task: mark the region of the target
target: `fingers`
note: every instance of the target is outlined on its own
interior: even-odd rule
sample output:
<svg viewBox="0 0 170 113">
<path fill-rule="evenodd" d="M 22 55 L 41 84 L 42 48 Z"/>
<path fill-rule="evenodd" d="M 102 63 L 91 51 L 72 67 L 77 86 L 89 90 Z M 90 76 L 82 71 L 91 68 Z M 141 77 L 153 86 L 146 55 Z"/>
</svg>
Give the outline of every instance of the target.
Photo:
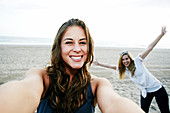
<svg viewBox="0 0 170 113">
<path fill-rule="evenodd" d="M 93 62 L 96 66 L 97 65 L 99 64 L 96 58 Z"/>
<path fill-rule="evenodd" d="M 167 31 L 166 30 L 166 26 L 163 26 L 162 28 L 162 32 L 164 35 Z"/>
</svg>

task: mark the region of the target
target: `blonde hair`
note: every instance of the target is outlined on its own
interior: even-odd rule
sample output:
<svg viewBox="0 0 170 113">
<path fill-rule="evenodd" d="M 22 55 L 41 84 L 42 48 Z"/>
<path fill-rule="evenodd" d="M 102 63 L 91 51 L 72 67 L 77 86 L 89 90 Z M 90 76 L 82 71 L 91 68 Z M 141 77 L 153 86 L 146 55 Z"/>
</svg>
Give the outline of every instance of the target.
<svg viewBox="0 0 170 113">
<path fill-rule="evenodd" d="M 124 64 L 122 62 L 122 58 L 125 54 L 126 55 L 130 58 L 131 62 L 129 66 L 127 67 L 130 72 L 131 72 L 132 78 L 134 74 L 136 69 L 133 58 L 132 58 L 131 54 L 127 51 L 126 52 L 122 52 L 120 55 L 118 62 L 119 75 L 119 79 L 122 80 L 124 75 L 125 75 L 126 68 Z"/>
</svg>

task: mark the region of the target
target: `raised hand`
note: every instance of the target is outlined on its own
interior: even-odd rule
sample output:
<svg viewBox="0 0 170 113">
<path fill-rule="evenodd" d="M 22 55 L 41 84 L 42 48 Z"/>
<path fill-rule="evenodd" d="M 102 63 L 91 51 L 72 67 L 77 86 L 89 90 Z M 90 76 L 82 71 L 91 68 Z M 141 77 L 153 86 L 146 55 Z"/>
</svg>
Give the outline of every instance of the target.
<svg viewBox="0 0 170 113">
<path fill-rule="evenodd" d="M 93 64 L 98 65 L 99 65 L 99 63 L 96 58 L 93 62 Z"/>
<path fill-rule="evenodd" d="M 162 34 L 164 35 L 167 31 L 166 32 L 166 27 L 164 27 L 166 26 L 162 27 Z"/>
</svg>

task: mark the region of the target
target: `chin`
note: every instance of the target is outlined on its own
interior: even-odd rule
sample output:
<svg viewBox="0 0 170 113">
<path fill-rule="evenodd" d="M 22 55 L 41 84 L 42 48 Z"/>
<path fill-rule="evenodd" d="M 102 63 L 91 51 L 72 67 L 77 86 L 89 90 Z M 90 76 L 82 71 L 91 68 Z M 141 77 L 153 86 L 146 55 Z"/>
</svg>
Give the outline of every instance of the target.
<svg viewBox="0 0 170 113">
<path fill-rule="evenodd" d="M 128 68 L 129 66 L 130 65 L 125 66 Z"/>
<path fill-rule="evenodd" d="M 78 69 L 82 68 L 82 66 L 72 66 L 73 69 Z"/>
<path fill-rule="evenodd" d="M 130 65 L 125 65 L 123 66 L 128 67 Z"/>
</svg>

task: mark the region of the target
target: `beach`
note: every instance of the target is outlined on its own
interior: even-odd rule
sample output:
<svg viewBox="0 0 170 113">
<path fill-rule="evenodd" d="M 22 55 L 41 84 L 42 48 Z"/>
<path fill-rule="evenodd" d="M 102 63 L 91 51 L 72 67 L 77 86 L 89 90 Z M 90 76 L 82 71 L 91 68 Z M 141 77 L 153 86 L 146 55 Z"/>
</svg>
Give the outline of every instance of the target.
<svg viewBox="0 0 170 113">
<path fill-rule="evenodd" d="M 34 67 L 38 67 L 45 68 L 48 63 L 50 62 L 51 54 L 51 46 L 41 45 L 38 46 L 34 45 L 0 45 L 0 84 L 13 80 L 19 80 L 23 78 L 25 72 L 31 68 Z M 116 92 L 121 96 L 129 98 L 140 106 L 140 92 L 139 90 L 133 82 L 126 76 L 125 76 L 123 80 L 119 80 L 118 73 L 114 70 L 94 65 L 92 65 L 89 69 L 89 70 L 93 75 L 107 78 L 112 84 L 115 91 Z M 169 96 L 170 94 L 170 49 L 161 49 L 155 48 L 147 57 L 144 61 L 144 63 L 149 70 L 157 79 L 161 81 L 165 88 Z M 141 52 L 145 49 L 141 48 L 131 48 L 109 47 L 95 47 L 94 55 L 97 60 L 102 63 L 113 65 L 117 64 L 119 56 L 119 53 L 122 51 L 127 50 L 131 53 L 133 57 L 135 57 Z M 160 113 L 159 109 L 155 100 L 154 98 L 153 100 L 150 107 L 150 113 Z M 97 106 L 96 109 L 96 113 L 100 113 L 100 111 Z"/>
</svg>

